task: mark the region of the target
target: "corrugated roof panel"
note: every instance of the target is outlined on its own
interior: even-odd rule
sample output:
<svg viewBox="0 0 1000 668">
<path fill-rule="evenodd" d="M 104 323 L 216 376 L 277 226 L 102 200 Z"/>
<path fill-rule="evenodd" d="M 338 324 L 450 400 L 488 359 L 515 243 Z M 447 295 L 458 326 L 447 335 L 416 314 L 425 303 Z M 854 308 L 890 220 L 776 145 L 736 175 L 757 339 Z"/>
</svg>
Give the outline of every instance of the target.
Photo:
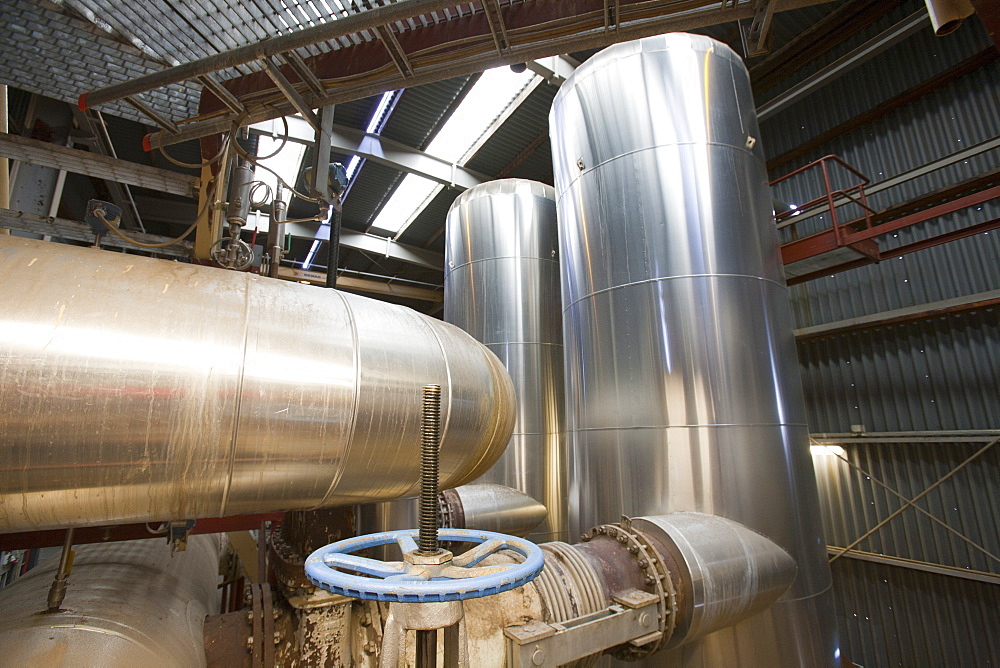
<svg viewBox="0 0 1000 668">
<path fill-rule="evenodd" d="M 406 89 L 399 99 L 381 134 L 387 138 L 421 150 L 425 149 L 454 106 L 459 97 L 466 89 L 472 77 L 465 76 Z"/>
<path fill-rule="evenodd" d="M 833 585 L 842 640 L 847 647 L 847 658 L 869 667 L 996 666 L 1000 655 L 1000 636 L 990 630 L 1000 628 L 1000 587 L 971 581 L 856 560 L 842 559 L 833 564 Z"/>
<path fill-rule="evenodd" d="M 357 182 L 352 186 L 344 205 L 344 225 L 365 232 L 382 205 L 392 193 L 403 174 L 396 170 L 371 161 L 366 161 L 355 178 Z"/>
<path fill-rule="evenodd" d="M 466 164 L 469 169 L 491 175 L 498 174 L 508 165 L 541 133 L 547 132 L 549 111 L 555 94 L 558 89 L 554 86 L 543 84 L 537 87 L 497 130 L 494 134 Z"/>
<path fill-rule="evenodd" d="M 400 237 L 401 242 L 414 245 L 422 246 L 444 227 L 449 208 L 461 191 L 445 187 L 428 204 Z"/>
<path fill-rule="evenodd" d="M 808 424 L 813 432 L 848 432 L 852 424 L 863 424 L 871 431 L 891 431 L 1000 428 L 1000 348 L 1000 318 L 995 310 L 953 316 L 800 342 L 797 346 L 808 410 Z"/>
</svg>

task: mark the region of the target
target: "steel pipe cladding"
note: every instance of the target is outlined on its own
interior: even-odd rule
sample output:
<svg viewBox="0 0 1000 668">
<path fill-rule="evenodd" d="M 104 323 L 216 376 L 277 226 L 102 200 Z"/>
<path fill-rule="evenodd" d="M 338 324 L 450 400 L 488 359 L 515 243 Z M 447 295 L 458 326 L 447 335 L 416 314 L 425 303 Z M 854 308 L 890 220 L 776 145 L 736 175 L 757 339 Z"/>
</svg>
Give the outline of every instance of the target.
<svg viewBox="0 0 1000 668">
<path fill-rule="evenodd" d="M 558 256 L 558 236 L 554 191 L 547 185 L 522 179 L 505 179 L 482 184 L 464 192 L 455 200 L 447 215 L 444 317 L 487 346 L 503 362 L 512 377 L 518 398 L 516 425 L 508 449 L 497 464 L 479 480 L 515 488 L 542 502 L 549 512 L 545 523 L 528 536 L 537 542 L 566 539 L 566 505 L 562 329 L 560 313 L 560 280 Z"/>
<path fill-rule="evenodd" d="M 584 63 L 557 92 L 550 118 L 560 229 L 568 433 L 570 452 L 570 528 L 574 533 L 627 516 L 696 511 L 733 519 L 777 543 L 795 559 L 799 570 L 790 589 L 771 609 L 673 652 L 678 666 L 834 665 L 839 654 L 836 626 L 829 600 L 830 574 L 825 555 L 788 299 L 773 220 L 764 156 L 747 73 L 741 59 L 725 45 L 700 35 L 670 34 L 610 47 Z"/>
<path fill-rule="evenodd" d="M 6 294 L 0 308 L 0 532 L 78 525 L 192 518 L 352 504 L 415 494 L 419 490 L 421 386 L 437 382 L 442 388 L 441 486 L 454 487 L 480 476 L 503 452 L 514 426 L 514 394 L 510 378 L 495 355 L 457 328 L 404 308 L 340 292 L 241 273 L 3 236 L 0 240 L 0 282 Z"/>
</svg>

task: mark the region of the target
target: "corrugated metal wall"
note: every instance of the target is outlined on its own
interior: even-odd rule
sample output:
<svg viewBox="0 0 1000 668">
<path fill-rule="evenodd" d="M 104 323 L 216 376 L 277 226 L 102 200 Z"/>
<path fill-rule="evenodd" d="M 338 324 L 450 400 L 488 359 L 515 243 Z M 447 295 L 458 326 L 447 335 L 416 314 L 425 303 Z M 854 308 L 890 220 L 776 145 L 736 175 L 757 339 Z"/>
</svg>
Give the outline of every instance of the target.
<svg viewBox="0 0 1000 668">
<path fill-rule="evenodd" d="M 848 432 L 851 425 L 864 424 L 868 431 L 1000 429 L 1000 310 L 944 317 L 800 342 L 798 347 L 812 432 Z M 838 613 L 851 658 L 864 666 L 1000 666 L 1000 586 L 844 557 L 832 563 Z M 996 61 L 874 122 L 831 141 L 781 170 L 781 174 L 828 153 L 836 153 L 879 182 L 1000 135 L 1000 64 Z M 1000 231 L 977 236 L 792 287 L 792 304 L 797 327 L 811 326 L 1000 288 Z M 971 57 L 992 44 L 975 16 L 953 36 L 938 39 L 925 30 L 764 123 L 762 134 L 768 155 L 777 156 Z M 815 457 L 828 544 L 846 546 L 904 504 L 877 483 L 876 479 L 912 499 L 981 447 L 981 443 L 857 443 L 844 445 L 846 456 L 872 477 L 827 454 Z M 918 503 L 926 510 L 996 555 L 1000 555 L 1000 446 L 995 446 Z M 860 550 L 1000 574 L 1000 564 L 911 507 L 859 546 Z M 998 168 L 1000 151 L 994 150 L 892 189 L 873 199 L 878 208 L 903 201 Z M 1000 217 L 1000 202 L 993 201 L 908 229 L 878 243 L 886 249 Z M 922 2 L 910 1 L 812 66 L 814 71 L 920 8 Z M 819 195 L 818 182 L 801 179 L 776 187 L 776 198 L 801 203 Z M 795 83 L 787 81 L 769 96 Z"/>
</svg>

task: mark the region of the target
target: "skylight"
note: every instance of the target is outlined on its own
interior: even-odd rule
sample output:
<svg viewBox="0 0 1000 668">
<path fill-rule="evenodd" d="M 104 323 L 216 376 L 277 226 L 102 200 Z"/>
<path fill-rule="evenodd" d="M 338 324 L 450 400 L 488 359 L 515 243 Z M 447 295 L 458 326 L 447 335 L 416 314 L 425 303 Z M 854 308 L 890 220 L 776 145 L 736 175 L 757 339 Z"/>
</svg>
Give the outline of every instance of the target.
<svg viewBox="0 0 1000 668">
<path fill-rule="evenodd" d="M 380 133 L 388 119 L 388 115 L 392 101 L 399 91 L 388 91 L 383 94 L 373 112 L 365 131 L 369 134 L 376 134 Z M 365 162 L 359 155 L 353 155 L 346 168 L 348 180 L 352 182 L 357 171 Z M 322 241 L 316 239 L 312 243 L 301 268 L 307 269 L 311 267 Z M 332 209 L 328 214 L 327 218 L 321 225 L 329 225 L 332 214 Z M 347 193 L 343 193 L 345 198 Z"/>
<path fill-rule="evenodd" d="M 473 156 L 467 154 L 493 123 L 511 104 L 536 75 L 530 71 L 515 73 L 508 67 L 499 67 L 485 72 L 428 146 L 427 153 L 461 165 Z M 410 174 L 405 177 L 372 224 L 373 229 L 398 237 L 442 188 L 436 182 Z"/>
<path fill-rule="evenodd" d="M 261 165 L 274 171 L 290 186 L 295 187 L 305 150 L 305 145 L 292 141 L 287 141 L 278 153 L 272 157 L 258 161 Z M 259 135 L 257 153 L 266 157 L 277 150 L 283 140 L 265 135 Z M 255 169 L 255 179 L 263 182 L 271 188 L 272 195 L 275 191 L 277 182 L 275 175 L 265 169 Z"/>
<path fill-rule="evenodd" d="M 393 98 L 397 91 L 389 91 L 383 94 L 373 113 L 366 130 L 367 134 L 377 134 L 382 124 L 383 118 Z M 362 158 L 355 154 L 350 160 L 346 169 L 347 175 L 349 180 L 353 179 L 355 173 L 362 163 Z"/>
</svg>

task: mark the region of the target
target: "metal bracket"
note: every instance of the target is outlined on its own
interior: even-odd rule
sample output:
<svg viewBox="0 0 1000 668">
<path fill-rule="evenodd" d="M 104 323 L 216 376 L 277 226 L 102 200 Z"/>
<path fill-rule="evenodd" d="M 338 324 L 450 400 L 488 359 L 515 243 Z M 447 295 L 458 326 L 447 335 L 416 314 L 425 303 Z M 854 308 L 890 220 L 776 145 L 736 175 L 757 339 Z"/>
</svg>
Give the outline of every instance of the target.
<svg viewBox="0 0 1000 668">
<path fill-rule="evenodd" d="M 520 626 L 513 626 L 503 629 L 507 642 L 507 668 L 519 668 L 530 666 L 558 666 L 624 644 L 642 646 L 659 640 L 663 634 L 658 631 L 658 596 L 638 590 L 631 590 L 615 598 L 615 603 L 600 611 L 558 623 L 532 621 Z"/>
<path fill-rule="evenodd" d="M 776 0 L 755 0 L 753 6 L 755 13 L 752 19 L 739 21 L 740 32 L 745 56 L 749 58 L 764 55 L 770 51 L 772 39 L 770 29 L 777 2 Z"/>
<path fill-rule="evenodd" d="M 181 552 L 186 550 L 187 540 L 191 531 L 196 524 L 196 520 L 187 520 L 185 521 L 172 521 L 167 524 L 166 536 L 173 552 Z"/>
</svg>

